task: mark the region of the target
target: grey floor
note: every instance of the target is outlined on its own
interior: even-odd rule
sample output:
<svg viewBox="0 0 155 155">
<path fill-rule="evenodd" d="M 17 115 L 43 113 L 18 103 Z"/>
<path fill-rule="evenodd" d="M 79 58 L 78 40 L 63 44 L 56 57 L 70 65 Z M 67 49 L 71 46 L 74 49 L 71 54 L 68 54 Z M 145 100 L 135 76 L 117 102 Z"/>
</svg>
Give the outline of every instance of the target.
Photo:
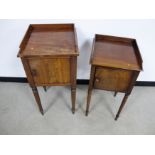
<svg viewBox="0 0 155 155">
<path fill-rule="evenodd" d="M 85 134 L 96 134 L 155 134 L 155 87 L 135 87 L 127 102 L 117 122 L 114 118 L 120 104 L 123 94 L 119 93 L 117 97 L 113 97 L 113 92 L 104 91 L 100 90 L 94 90 L 92 96 L 89 116 L 87 117 L 84 116 L 85 109 L 87 90 L 88 85 L 78 85 L 77 88 L 76 113 L 73 115 L 70 110 L 71 106 L 70 95 L 70 87 L 49 87 L 47 92 L 44 92 L 42 87 L 38 88 L 45 113 L 44 117 L 39 113 L 38 108 L 34 99 L 32 92 L 27 83 L 6 83 L 0 82 L 0 134 L 41 134 L 68 134 Z"/>
</svg>

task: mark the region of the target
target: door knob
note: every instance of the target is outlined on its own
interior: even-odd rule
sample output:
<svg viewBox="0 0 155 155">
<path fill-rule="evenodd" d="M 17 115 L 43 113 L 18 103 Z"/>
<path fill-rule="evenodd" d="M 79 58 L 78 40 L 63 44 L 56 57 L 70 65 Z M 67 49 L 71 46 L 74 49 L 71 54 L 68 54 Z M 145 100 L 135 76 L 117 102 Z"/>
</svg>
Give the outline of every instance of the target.
<svg viewBox="0 0 155 155">
<path fill-rule="evenodd" d="M 99 79 L 97 77 L 95 81 L 98 82 L 99 82 Z"/>
</svg>

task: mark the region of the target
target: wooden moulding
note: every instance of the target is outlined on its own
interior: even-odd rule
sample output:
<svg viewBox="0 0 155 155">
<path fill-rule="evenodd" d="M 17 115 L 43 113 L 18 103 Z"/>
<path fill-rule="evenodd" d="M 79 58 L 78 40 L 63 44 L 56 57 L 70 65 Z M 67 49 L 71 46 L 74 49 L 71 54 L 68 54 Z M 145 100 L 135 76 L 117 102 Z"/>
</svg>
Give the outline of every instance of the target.
<svg viewBox="0 0 155 155">
<path fill-rule="evenodd" d="M 19 47 L 20 49 L 18 53 L 17 57 L 22 57 L 22 50 L 24 50 L 25 46 L 27 43 L 31 33 L 33 29 L 31 25 L 30 24 L 21 42 Z"/>
<path fill-rule="evenodd" d="M 136 55 L 138 59 L 137 60 L 139 63 L 141 70 L 143 70 L 143 65 L 142 67 L 143 62 L 141 54 L 139 50 L 139 49 L 136 39 L 134 39 L 132 43 L 133 46 L 135 50 Z"/>
<path fill-rule="evenodd" d="M 16 56 L 21 57 L 32 57 L 36 56 L 36 55 L 40 57 L 53 56 L 70 56 L 77 56 L 79 55 L 76 32 L 74 24 L 30 24 L 24 37 L 20 45 L 20 49 L 18 55 Z M 41 38 L 45 38 L 48 42 L 44 42 L 44 39 Z M 57 38 L 60 38 L 60 41 L 63 43 L 61 44 L 59 43 L 59 39 Z M 33 50 L 33 45 L 34 47 L 34 51 L 30 52 L 30 50 Z M 43 48 L 44 52 L 40 53 Z M 32 49 L 30 48 L 31 46 L 32 44 Z M 36 47 L 40 47 L 40 49 L 38 48 Z M 49 36 L 49 41 L 48 39 Z M 54 39 L 56 38 L 57 40 Z M 60 51 L 62 52 L 57 52 Z"/>
<path fill-rule="evenodd" d="M 109 67 L 116 68 L 131 70 L 139 71 L 143 70 L 142 64 L 143 62 L 138 46 L 136 40 L 132 38 L 117 37 L 115 36 L 102 35 L 96 34 L 94 39 L 92 51 L 90 60 L 90 64 L 97 66 Z"/>
</svg>

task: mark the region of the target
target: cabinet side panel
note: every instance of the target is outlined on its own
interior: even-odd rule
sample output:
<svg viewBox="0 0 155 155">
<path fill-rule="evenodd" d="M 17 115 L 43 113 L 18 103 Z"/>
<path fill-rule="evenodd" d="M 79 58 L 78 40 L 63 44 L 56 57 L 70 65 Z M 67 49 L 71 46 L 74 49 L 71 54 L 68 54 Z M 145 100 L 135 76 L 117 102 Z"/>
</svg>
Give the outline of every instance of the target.
<svg viewBox="0 0 155 155">
<path fill-rule="evenodd" d="M 21 58 L 22 63 L 27 77 L 28 81 L 30 85 L 31 86 L 35 86 L 35 85 L 32 74 L 31 73 L 30 66 L 29 68 L 28 60 L 25 58 Z"/>
</svg>

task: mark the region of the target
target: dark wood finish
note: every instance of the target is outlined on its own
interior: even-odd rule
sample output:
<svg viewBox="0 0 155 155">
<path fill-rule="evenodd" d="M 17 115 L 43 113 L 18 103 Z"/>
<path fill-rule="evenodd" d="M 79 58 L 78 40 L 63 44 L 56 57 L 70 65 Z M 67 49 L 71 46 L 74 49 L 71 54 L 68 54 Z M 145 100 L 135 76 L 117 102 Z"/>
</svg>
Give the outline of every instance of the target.
<svg viewBox="0 0 155 155">
<path fill-rule="evenodd" d="M 69 85 L 71 86 L 72 110 L 73 114 L 75 111 L 76 89 L 76 80 L 77 56 L 79 55 L 76 34 L 74 24 L 31 24 L 28 29 L 20 45 L 20 49 L 18 55 L 21 59 L 27 76 L 28 81 L 31 87 L 37 103 L 41 113 L 43 114 L 43 109 L 41 104 L 39 95 L 37 90 L 37 86 L 42 86 L 46 92 L 46 86 L 60 86 Z"/>
<path fill-rule="evenodd" d="M 32 87 L 32 90 L 36 101 L 38 105 L 40 111 L 43 116 L 44 114 L 43 109 L 41 103 L 39 95 L 37 88 L 38 87 Z"/>
<path fill-rule="evenodd" d="M 96 67 L 95 79 L 94 86 L 95 88 L 100 89 L 104 89 L 108 90 L 113 91 L 125 92 L 129 86 L 129 81 L 131 80 L 132 76 L 132 72 L 125 70 L 120 69 L 116 69 L 100 67 Z"/>
<path fill-rule="evenodd" d="M 90 79 L 88 91 L 87 101 L 86 110 L 86 116 L 88 116 L 89 108 L 91 97 L 93 86 L 94 78 L 95 70 L 95 66 L 91 66 L 91 70 Z"/>
<path fill-rule="evenodd" d="M 86 111 L 86 115 L 88 115 L 89 108 L 92 89 L 101 89 L 115 92 L 114 96 L 116 96 L 117 92 L 121 92 L 125 93 L 125 97 L 123 99 L 117 114 L 115 118 L 115 120 L 117 120 L 127 100 L 127 99 L 131 92 L 138 76 L 140 72 L 143 68 L 142 67 L 142 59 L 135 39 L 118 37 L 112 36 L 100 35 L 96 35 L 94 40 L 93 45 L 90 61 L 91 66 L 92 64 L 93 71 L 91 68 L 91 73 L 88 91 L 87 104 Z"/>
<path fill-rule="evenodd" d="M 119 109 L 116 115 L 115 120 L 117 120 L 119 116 L 119 115 L 121 112 L 127 100 L 129 95 L 127 94 L 126 93 L 123 99 Z"/>
<path fill-rule="evenodd" d="M 44 114 L 40 99 L 37 88 L 36 89 L 35 83 L 33 79 L 33 77 L 31 73 L 29 65 L 27 59 L 21 58 L 23 64 L 27 77 L 29 84 L 32 89 L 35 99 L 38 105 L 40 111 L 42 115 Z"/>
<path fill-rule="evenodd" d="M 39 86 L 56 85 L 69 85 L 70 83 L 70 58 L 60 58 L 56 57 L 58 58 L 33 58 L 29 59 L 29 63 L 34 80 L 38 87 Z"/>
<path fill-rule="evenodd" d="M 94 65 L 106 67 L 118 68 L 130 70 L 134 70 L 138 71 L 142 70 L 142 59 L 139 52 L 138 47 L 136 43 L 135 39 L 123 38 L 110 36 L 96 35 L 95 40 L 94 49 L 92 53 L 91 60 L 91 64 Z"/>
<path fill-rule="evenodd" d="M 64 56 L 73 55 L 77 56 L 78 54 L 76 42 L 76 36 L 74 26 L 74 24 L 48 24 L 39 25 L 33 24 L 35 25 L 30 25 L 26 34 L 20 46 L 20 51 L 18 55 L 19 57 L 23 57 L 44 56 Z"/>
<path fill-rule="evenodd" d="M 72 112 L 74 115 L 75 111 L 75 107 L 76 93 L 76 75 L 77 69 L 76 71 L 77 67 L 77 61 L 76 57 L 71 57 L 71 67 L 70 65 L 71 69 L 71 75 L 70 73 L 71 79 L 70 77 L 71 81 L 71 93 L 72 107 Z"/>
</svg>

